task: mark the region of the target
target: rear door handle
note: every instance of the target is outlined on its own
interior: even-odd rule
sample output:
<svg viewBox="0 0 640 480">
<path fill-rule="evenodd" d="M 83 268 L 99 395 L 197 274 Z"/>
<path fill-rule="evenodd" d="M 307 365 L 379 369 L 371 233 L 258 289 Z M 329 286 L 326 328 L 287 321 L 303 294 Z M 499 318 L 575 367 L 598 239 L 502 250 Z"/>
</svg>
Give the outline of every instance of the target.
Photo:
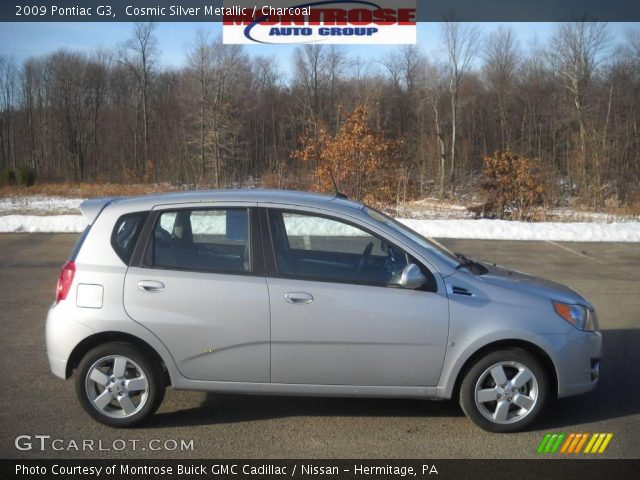
<svg viewBox="0 0 640 480">
<path fill-rule="evenodd" d="M 138 287 L 141 291 L 150 292 L 162 292 L 166 286 L 162 282 L 151 280 L 144 280 L 138 282 Z"/>
<path fill-rule="evenodd" d="M 309 304 L 313 302 L 313 297 L 311 294 L 302 292 L 287 292 L 284 296 L 286 302 L 293 304 Z"/>
</svg>

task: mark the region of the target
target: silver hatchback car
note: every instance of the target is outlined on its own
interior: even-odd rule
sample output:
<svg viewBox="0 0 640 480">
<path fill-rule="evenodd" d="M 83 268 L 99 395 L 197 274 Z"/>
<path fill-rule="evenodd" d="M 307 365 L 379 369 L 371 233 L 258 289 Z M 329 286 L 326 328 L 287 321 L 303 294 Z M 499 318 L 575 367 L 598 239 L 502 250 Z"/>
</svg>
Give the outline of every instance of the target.
<svg viewBox="0 0 640 480">
<path fill-rule="evenodd" d="M 101 423 L 116 427 L 132 426 L 148 419 L 161 403 L 166 388 L 256 394 L 458 399 L 466 415 L 481 428 L 496 432 L 513 432 L 529 426 L 550 399 L 592 391 L 598 381 L 601 338 L 594 309 L 590 302 L 568 287 L 455 254 L 370 207 L 342 198 L 288 191 L 187 191 L 153 196 L 86 200 L 80 207 L 89 224 L 60 273 L 55 303 L 50 307 L 46 327 L 47 352 L 52 372 L 64 380 L 74 375 L 78 399 L 88 414 Z"/>
</svg>

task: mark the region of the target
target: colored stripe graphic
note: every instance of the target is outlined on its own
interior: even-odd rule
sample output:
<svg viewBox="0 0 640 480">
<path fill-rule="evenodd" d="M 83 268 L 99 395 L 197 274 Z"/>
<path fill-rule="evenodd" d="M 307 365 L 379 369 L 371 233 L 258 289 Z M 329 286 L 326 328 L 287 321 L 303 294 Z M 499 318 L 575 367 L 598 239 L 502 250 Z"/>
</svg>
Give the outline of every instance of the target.
<svg viewBox="0 0 640 480">
<path fill-rule="evenodd" d="M 561 449 L 560 453 L 566 453 L 576 434 L 572 433 L 567 438 Z"/>
<path fill-rule="evenodd" d="M 575 454 L 580 453 L 589 435 L 588 433 L 583 433 L 580 441 L 576 447 Z"/>
<path fill-rule="evenodd" d="M 553 433 L 551 434 L 546 434 L 540 443 L 537 449 L 538 454 L 556 453 L 558 449 L 562 444 L 562 443 L 565 438 L 565 433 Z"/>
<path fill-rule="evenodd" d="M 613 437 L 613 433 L 572 433 L 567 435 L 563 433 L 547 433 L 542 439 L 536 450 L 537 454 L 553 454 L 557 453 L 566 454 L 578 454 L 582 452 L 588 454 L 600 454 L 605 451 Z"/>
<path fill-rule="evenodd" d="M 598 453 L 603 453 L 607 447 L 613 436 L 613 434 L 611 433 L 607 433 L 605 439 L 603 442 Z"/>
<path fill-rule="evenodd" d="M 572 454 L 570 453 L 574 453 L 579 442 L 584 440 L 583 439 L 584 435 L 582 434 L 576 434 L 569 448 L 567 453 Z"/>
<path fill-rule="evenodd" d="M 537 449 L 537 453 L 539 454 L 543 453 L 545 447 L 547 443 L 551 436 L 551 434 L 546 434 L 540 443 Z"/>
<path fill-rule="evenodd" d="M 597 453 L 597 450 L 598 452 L 600 446 L 606 435 L 604 434 L 598 434 L 598 437 L 595 443 L 592 448 L 591 452 L 589 453 Z"/>
<path fill-rule="evenodd" d="M 584 453 L 589 453 L 593 454 L 598 453 L 603 453 L 606 449 L 614 434 L 608 433 L 599 433 L 593 434 L 592 441 L 591 439 L 587 448 Z"/>
<path fill-rule="evenodd" d="M 552 434 L 545 448 L 544 453 L 551 453 L 551 449 L 558 436 L 559 435 L 555 433 L 553 434 Z"/>
<path fill-rule="evenodd" d="M 593 434 L 586 447 L 584 453 L 590 453 L 592 447 L 596 441 L 598 436 L 598 434 Z"/>
<path fill-rule="evenodd" d="M 556 453 L 556 452 L 560 446 L 565 437 L 565 434 L 559 434 L 559 435 L 555 443 L 552 448 L 550 453 Z"/>
</svg>

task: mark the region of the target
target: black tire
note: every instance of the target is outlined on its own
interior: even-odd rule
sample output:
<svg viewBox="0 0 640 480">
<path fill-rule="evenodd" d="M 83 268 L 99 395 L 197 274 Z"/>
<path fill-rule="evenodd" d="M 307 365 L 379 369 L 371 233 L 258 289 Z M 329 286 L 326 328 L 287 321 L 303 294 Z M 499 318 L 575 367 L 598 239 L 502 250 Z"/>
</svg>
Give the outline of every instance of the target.
<svg viewBox="0 0 640 480">
<path fill-rule="evenodd" d="M 523 430 L 536 420 L 548 401 L 550 389 L 550 377 L 543 365 L 529 352 L 519 349 L 494 351 L 481 358 L 468 369 L 461 384 L 459 401 L 464 412 L 476 425 L 485 430 L 500 433 L 509 433 Z M 496 385 L 493 375 L 485 376 L 487 370 L 502 362 L 516 362 L 529 370 L 536 382 L 535 392 L 536 401 L 526 414 L 516 415 L 516 411 L 523 412 L 516 403 L 511 404 L 517 393 L 533 394 L 526 389 L 532 388 L 532 382 L 523 387 L 523 392 L 512 393 L 512 388 L 502 394 L 502 385 Z M 499 393 L 502 401 L 507 401 L 506 407 L 513 417 L 509 423 L 499 423 L 486 417 L 491 413 L 491 407 L 495 407 L 494 414 L 497 410 L 498 401 L 485 403 L 480 408 L 476 402 L 476 386 L 483 376 L 486 389 L 497 388 L 496 398 Z M 503 369 L 509 382 L 515 375 L 515 369 L 507 364 Z M 484 408 L 484 414 L 479 409 Z"/>
<path fill-rule="evenodd" d="M 164 398 L 165 386 L 162 368 L 157 362 L 152 361 L 153 356 L 144 350 L 125 342 L 113 342 L 98 346 L 89 351 L 81 360 L 75 372 L 75 382 L 76 394 L 83 409 L 95 420 L 110 427 L 123 428 L 141 424 L 154 414 Z M 95 363 L 109 356 L 122 356 L 138 365 L 127 363 L 127 369 L 139 368 L 147 381 L 146 394 L 143 401 L 140 393 L 121 393 L 138 401 L 137 412 L 125 417 L 123 410 L 122 417 L 110 416 L 101 411 L 94 405 L 89 392 L 95 386 L 87 387 L 87 376 Z M 117 415 L 117 399 L 114 403 L 109 403 L 106 407 L 113 415 Z M 139 403 L 143 403 L 142 408 Z"/>
</svg>

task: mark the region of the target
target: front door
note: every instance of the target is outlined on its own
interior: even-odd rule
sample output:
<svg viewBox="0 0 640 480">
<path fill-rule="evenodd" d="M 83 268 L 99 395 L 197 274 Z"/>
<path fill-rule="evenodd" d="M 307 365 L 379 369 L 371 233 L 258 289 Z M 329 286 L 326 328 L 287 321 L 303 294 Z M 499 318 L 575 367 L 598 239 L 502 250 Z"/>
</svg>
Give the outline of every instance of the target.
<svg viewBox="0 0 640 480">
<path fill-rule="evenodd" d="M 435 386 L 439 380 L 446 348 L 448 329 L 448 300 L 445 292 L 437 290 L 435 278 L 429 270 L 419 264 L 428 281 L 423 289 L 410 290 L 391 285 L 409 261 L 416 263 L 413 258 L 396 245 L 354 224 L 336 218 L 271 209 L 268 214 L 277 273 L 267 277 L 272 315 L 271 348 L 272 382 L 291 384 L 383 386 Z"/>
</svg>

